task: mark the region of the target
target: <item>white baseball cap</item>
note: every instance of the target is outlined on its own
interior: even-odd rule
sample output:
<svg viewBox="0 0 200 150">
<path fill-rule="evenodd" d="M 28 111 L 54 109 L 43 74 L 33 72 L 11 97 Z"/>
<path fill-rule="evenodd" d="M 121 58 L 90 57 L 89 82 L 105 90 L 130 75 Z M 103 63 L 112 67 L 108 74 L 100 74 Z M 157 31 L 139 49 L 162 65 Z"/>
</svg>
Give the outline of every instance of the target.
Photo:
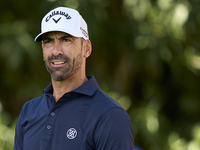
<svg viewBox="0 0 200 150">
<path fill-rule="evenodd" d="M 88 31 L 87 29 L 87 25 L 85 21 L 82 17 L 77 10 L 65 7 L 59 7 L 52 10 L 43 17 L 41 24 L 41 33 L 36 36 L 35 41 L 37 42 L 42 41 L 42 38 L 45 33 L 53 31 L 59 31 L 64 32 L 76 37 L 82 37 L 86 40 L 89 39 Z"/>
</svg>

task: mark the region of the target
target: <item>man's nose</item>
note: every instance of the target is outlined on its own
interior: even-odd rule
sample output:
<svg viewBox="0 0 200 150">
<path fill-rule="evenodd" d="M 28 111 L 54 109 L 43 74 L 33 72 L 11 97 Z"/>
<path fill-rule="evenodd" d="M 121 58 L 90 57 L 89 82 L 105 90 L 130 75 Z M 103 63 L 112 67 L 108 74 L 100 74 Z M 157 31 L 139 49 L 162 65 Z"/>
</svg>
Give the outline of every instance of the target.
<svg viewBox="0 0 200 150">
<path fill-rule="evenodd" d="M 63 54 L 63 50 L 62 46 L 59 42 L 55 42 L 54 44 L 53 55 L 55 56 L 62 55 Z"/>
</svg>

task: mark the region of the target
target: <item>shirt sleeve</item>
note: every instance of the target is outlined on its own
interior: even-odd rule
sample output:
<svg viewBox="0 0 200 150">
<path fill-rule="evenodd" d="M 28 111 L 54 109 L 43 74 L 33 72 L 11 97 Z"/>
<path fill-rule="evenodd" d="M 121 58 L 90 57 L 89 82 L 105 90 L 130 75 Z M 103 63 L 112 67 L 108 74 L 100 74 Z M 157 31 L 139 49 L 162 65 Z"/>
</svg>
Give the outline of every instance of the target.
<svg viewBox="0 0 200 150">
<path fill-rule="evenodd" d="M 126 112 L 126 111 L 121 108 L 113 108 L 105 113 L 100 119 L 95 132 L 94 137 L 96 145 L 96 150 L 134 150 L 134 137 L 131 122 L 130 118 Z"/>
<path fill-rule="evenodd" d="M 23 130 L 21 125 L 22 123 L 21 124 L 22 120 L 21 122 L 22 118 L 22 111 L 24 110 L 22 110 L 18 119 L 15 130 L 15 133 L 14 146 L 13 150 L 23 150 L 23 131 L 21 130 Z"/>
</svg>

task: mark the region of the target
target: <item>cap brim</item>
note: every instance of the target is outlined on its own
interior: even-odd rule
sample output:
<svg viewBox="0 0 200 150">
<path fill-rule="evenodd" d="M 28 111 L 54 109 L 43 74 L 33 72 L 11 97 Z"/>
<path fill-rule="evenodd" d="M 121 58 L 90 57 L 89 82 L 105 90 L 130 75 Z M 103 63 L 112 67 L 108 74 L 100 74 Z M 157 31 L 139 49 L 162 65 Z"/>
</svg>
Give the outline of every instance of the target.
<svg viewBox="0 0 200 150">
<path fill-rule="evenodd" d="M 36 42 L 41 42 L 44 34 L 47 33 L 47 32 L 43 33 L 38 34 L 34 40 Z"/>
<path fill-rule="evenodd" d="M 38 34 L 34 40 L 36 42 L 41 42 L 43 38 L 43 36 L 44 34 L 49 32 L 58 31 L 66 33 L 76 37 L 83 37 L 86 41 L 87 39 L 81 35 L 77 33 L 76 35 L 71 34 L 70 31 L 68 32 L 64 30 L 60 29 L 54 29 L 54 30 L 42 32 L 43 33 Z"/>
</svg>

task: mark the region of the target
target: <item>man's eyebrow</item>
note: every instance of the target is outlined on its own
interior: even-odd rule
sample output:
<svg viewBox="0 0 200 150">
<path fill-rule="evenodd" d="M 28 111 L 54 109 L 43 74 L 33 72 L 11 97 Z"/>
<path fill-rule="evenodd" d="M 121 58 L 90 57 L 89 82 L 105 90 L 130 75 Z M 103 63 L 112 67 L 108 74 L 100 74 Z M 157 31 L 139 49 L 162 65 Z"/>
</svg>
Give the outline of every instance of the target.
<svg viewBox="0 0 200 150">
<path fill-rule="evenodd" d="M 52 40 L 54 39 L 47 36 L 43 36 L 42 41 L 47 40 Z"/>
<path fill-rule="evenodd" d="M 69 35 L 65 35 L 60 37 L 57 39 L 62 39 L 69 38 L 73 38 L 73 36 Z"/>
<path fill-rule="evenodd" d="M 64 35 L 57 38 L 60 40 L 68 38 L 73 38 L 73 36 L 71 35 Z M 53 40 L 55 39 L 47 35 L 45 36 L 43 36 L 42 41 L 47 40 Z"/>
</svg>

